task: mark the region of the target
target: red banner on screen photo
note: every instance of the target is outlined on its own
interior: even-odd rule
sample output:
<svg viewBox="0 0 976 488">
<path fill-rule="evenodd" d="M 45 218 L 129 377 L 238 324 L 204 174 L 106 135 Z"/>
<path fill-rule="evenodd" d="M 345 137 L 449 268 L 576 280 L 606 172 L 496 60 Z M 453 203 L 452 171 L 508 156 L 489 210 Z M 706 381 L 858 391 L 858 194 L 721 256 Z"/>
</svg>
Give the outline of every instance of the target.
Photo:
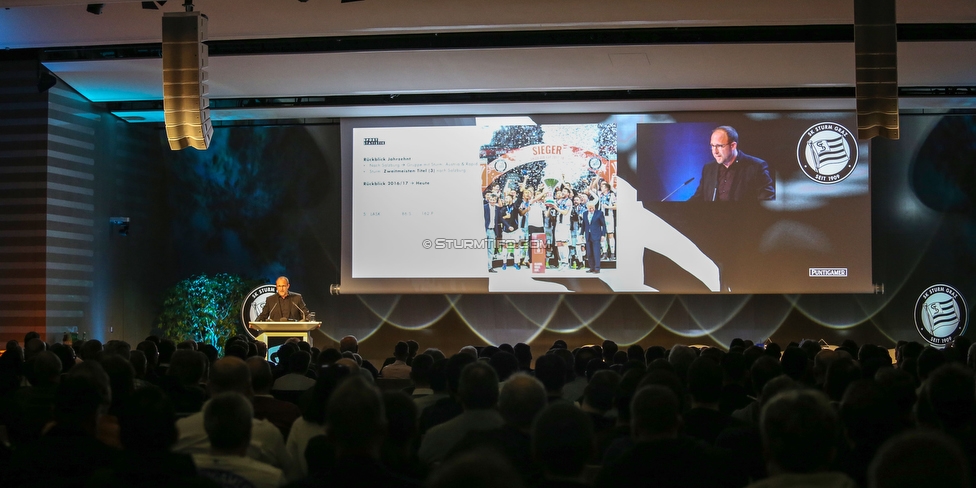
<svg viewBox="0 0 976 488">
<path fill-rule="evenodd" d="M 544 273 L 546 266 L 546 233 L 536 233 L 531 235 L 530 242 L 531 269 L 533 274 L 538 273 Z"/>
</svg>

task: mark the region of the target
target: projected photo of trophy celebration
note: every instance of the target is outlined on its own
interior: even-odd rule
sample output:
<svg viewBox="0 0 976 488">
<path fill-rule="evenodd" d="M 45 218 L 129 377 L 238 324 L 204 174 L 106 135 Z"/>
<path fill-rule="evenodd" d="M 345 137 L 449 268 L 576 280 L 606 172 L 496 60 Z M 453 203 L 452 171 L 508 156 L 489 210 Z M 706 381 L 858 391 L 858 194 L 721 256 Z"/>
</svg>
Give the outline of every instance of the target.
<svg viewBox="0 0 976 488">
<path fill-rule="evenodd" d="M 487 273 L 513 272 L 574 274 L 599 273 L 602 268 L 615 268 L 616 226 L 616 124 L 589 124 L 585 125 L 558 125 L 504 126 L 493 132 L 491 141 L 481 147 L 480 156 L 484 164 L 482 185 Z"/>
</svg>

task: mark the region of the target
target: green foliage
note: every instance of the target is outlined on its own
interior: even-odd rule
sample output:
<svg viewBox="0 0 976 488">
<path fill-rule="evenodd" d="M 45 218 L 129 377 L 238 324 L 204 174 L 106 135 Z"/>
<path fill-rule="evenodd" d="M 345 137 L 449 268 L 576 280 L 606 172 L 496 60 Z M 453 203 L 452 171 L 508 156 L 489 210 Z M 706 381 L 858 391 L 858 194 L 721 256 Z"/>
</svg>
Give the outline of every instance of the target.
<svg viewBox="0 0 976 488">
<path fill-rule="evenodd" d="M 247 293 L 260 282 L 245 280 L 238 276 L 223 273 L 211 276 L 203 275 L 193 276 L 178 283 L 167 292 L 162 312 L 158 319 L 158 326 L 164 333 L 166 337 L 178 342 L 188 339 L 211 344 L 221 351 L 226 340 L 238 332 L 240 306 Z"/>
</svg>

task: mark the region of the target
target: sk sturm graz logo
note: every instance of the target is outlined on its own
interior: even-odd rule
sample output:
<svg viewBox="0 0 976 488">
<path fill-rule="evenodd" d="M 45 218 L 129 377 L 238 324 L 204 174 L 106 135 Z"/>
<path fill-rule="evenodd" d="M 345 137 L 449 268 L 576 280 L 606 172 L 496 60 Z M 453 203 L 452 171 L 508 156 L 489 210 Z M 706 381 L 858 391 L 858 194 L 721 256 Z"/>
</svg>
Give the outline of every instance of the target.
<svg viewBox="0 0 976 488">
<path fill-rule="evenodd" d="M 256 319 L 263 309 L 267 298 L 276 293 L 276 288 L 274 284 L 267 284 L 259 286 L 248 293 L 242 304 L 241 311 L 241 320 L 245 331 L 254 338 L 253 334 L 247 325 Z"/>
<path fill-rule="evenodd" d="M 918 332 L 926 341 L 935 346 L 944 346 L 955 338 L 964 334 L 968 324 L 968 308 L 963 296 L 955 289 L 949 285 L 939 284 L 928 287 L 919 297 L 915 307 L 915 322 Z"/>
<path fill-rule="evenodd" d="M 858 149 L 857 142 L 852 133 L 842 125 L 832 122 L 821 122 L 809 128 L 800 139 L 797 148 L 797 159 L 800 167 L 809 178 L 819 183 L 826 184 L 833 184 L 841 181 L 851 174 L 857 164 L 858 156 Z"/>
</svg>

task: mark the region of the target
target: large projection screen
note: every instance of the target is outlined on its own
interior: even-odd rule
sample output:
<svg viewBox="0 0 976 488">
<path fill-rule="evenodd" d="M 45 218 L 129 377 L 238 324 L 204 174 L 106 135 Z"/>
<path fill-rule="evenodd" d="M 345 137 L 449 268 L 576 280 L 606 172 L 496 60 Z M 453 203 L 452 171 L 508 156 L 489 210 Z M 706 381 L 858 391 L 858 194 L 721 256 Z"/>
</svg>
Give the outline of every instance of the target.
<svg viewBox="0 0 976 488">
<path fill-rule="evenodd" d="M 662 114 L 557 114 L 503 117 L 350 118 L 342 120 L 342 258 L 340 291 L 344 294 L 371 293 L 872 293 L 870 162 L 868 142 L 855 140 L 855 114 L 846 112 L 690 112 Z M 600 274 L 585 266 L 586 240 L 582 227 L 590 202 L 606 223 L 606 235 L 590 249 L 600 260 Z"/>
</svg>

